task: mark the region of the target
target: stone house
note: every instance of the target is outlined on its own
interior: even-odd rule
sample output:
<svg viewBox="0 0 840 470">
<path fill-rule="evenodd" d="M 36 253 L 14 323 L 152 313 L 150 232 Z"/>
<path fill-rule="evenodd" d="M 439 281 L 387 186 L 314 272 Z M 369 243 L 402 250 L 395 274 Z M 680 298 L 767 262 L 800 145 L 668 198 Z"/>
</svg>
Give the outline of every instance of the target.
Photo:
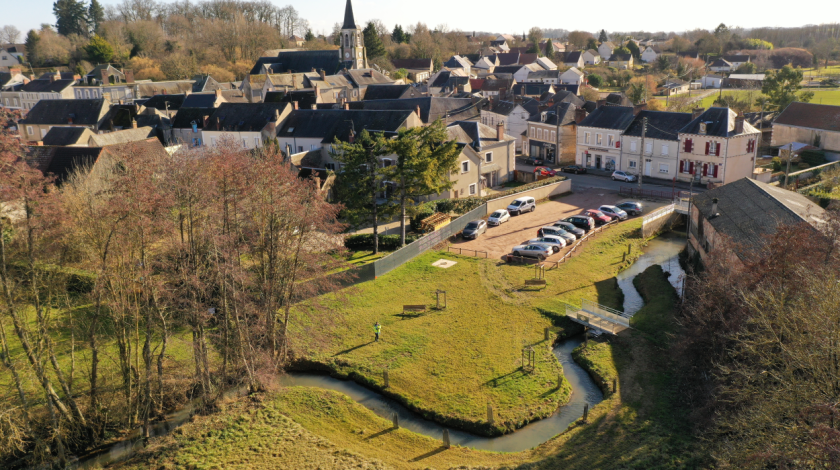
<svg viewBox="0 0 840 470">
<path fill-rule="evenodd" d="M 611 171 L 616 170 L 621 157 L 621 136 L 634 120 L 634 108 L 622 106 L 600 106 L 577 124 L 577 132 L 576 164 L 597 170 Z"/>
<path fill-rule="evenodd" d="M 726 184 L 744 178 L 751 178 L 755 169 L 755 161 L 760 135 L 759 131 L 746 122 L 743 115 L 738 115 L 729 108 L 712 107 L 703 112 L 699 109 L 693 113 L 693 119 L 679 131 L 680 148 L 679 167 L 677 178 L 682 181 L 690 181 L 693 177 L 696 182 L 703 184 L 709 183 Z"/>
<path fill-rule="evenodd" d="M 231 140 L 237 146 L 241 144 L 242 148 L 250 149 L 261 148 L 267 140 L 275 138 L 277 128 L 292 111 L 293 105 L 289 103 L 222 103 L 209 117 L 204 123 L 201 132 L 201 145 L 218 146 L 226 139 Z"/>
<path fill-rule="evenodd" d="M 692 120 L 692 113 L 685 113 L 643 110 L 637 114 L 630 125 L 621 135 L 621 155 L 618 169 L 637 175 L 641 172 L 644 176 L 665 179 L 671 179 L 677 176 L 680 146 L 679 131 Z M 645 135 L 644 150 L 642 146 L 641 136 L 645 118 L 647 122 L 647 129 Z"/>
<path fill-rule="evenodd" d="M 25 119 L 20 121 L 21 135 L 24 140 L 35 142 L 42 140 L 53 126 L 85 127 L 96 133 L 108 131 L 105 118 L 110 108 L 110 101 L 103 99 L 91 100 L 65 99 L 43 99 L 38 102 L 27 114 Z"/>
<path fill-rule="evenodd" d="M 454 184 L 452 188 L 440 194 L 439 197 L 448 199 L 455 198 L 486 195 L 486 189 L 514 180 L 516 166 L 515 155 L 515 138 L 505 134 L 505 127 L 503 123 L 496 124 L 495 128 L 473 121 L 457 121 L 447 127 L 448 138 L 457 142 L 461 150 L 457 170 L 450 173 L 450 179 Z M 430 198 L 437 199 L 438 195 Z"/>
<path fill-rule="evenodd" d="M 575 161 L 577 125 L 578 120 L 583 120 L 586 114 L 584 110 L 569 102 L 562 102 L 557 105 L 534 115 L 529 118 L 527 135 L 524 141 L 524 149 L 527 149 L 527 155 L 543 159 L 549 164 L 555 165 L 563 163 L 570 164 Z M 558 148 L 560 149 L 558 158 Z"/>
<path fill-rule="evenodd" d="M 810 144 L 832 154 L 840 154 L 840 106 L 836 106 L 799 102 L 793 102 L 778 115 L 772 125 L 771 146 L 783 146 L 793 142 L 798 143 Z"/>
<path fill-rule="evenodd" d="M 527 129 L 527 124 L 528 120 L 531 116 L 539 111 L 539 101 L 527 98 L 523 101 L 490 101 L 489 106 L 481 110 L 481 123 L 492 128 L 501 122 L 505 125 L 506 133 L 516 138 L 516 146 L 519 151 L 523 148 L 523 135 Z"/>
</svg>

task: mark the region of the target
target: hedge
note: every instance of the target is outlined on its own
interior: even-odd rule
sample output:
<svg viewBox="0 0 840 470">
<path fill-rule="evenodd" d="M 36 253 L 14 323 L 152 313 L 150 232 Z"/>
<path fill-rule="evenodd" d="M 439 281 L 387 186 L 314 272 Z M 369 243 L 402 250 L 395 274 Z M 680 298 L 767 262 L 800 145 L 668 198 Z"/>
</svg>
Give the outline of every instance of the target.
<svg viewBox="0 0 840 470">
<path fill-rule="evenodd" d="M 817 166 L 826 163 L 826 159 L 824 151 L 814 150 L 805 150 L 800 153 L 800 160 L 812 166 Z"/>
<path fill-rule="evenodd" d="M 373 249 L 373 234 L 358 234 L 345 237 L 344 246 L 352 251 L 357 251 Z M 393 251 L 401 248 L 400 239 L 400 235 L 387 235 L 379 234 L 379 250 Z M 418 235 L 406 235 L 406 245 L 421 237 Z"/>
</svg>

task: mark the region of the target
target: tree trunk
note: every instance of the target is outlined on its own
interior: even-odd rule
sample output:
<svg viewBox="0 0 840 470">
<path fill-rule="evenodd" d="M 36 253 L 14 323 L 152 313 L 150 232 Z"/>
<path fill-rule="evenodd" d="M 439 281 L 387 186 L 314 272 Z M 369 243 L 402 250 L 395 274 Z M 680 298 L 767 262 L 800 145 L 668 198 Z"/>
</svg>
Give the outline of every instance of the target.
<svg viewBox="0 0 840 470">
<path fill-rule="evenodd" d="M 375 161 L 371 164 L 372 186 L 372 201 L 373 205 L 372 209 L 373 229 L 373 240 L 374 254 L 379 254 L 378 228 L 378 216 L 377 209 L 378 211 L 377 200 L 377 181 L 375 175 L 375 169 L 376 163 Z"/>
<path fill-rule="evenodd" d="M 406 208 L 406 201 L 407 199 L 406 194 L 404 176 L 401 179 L 401 195 L 400 200 L 401 210 L 400 219 L 401 241 L 401 246 L 405 247 L 406 230 L 405 226 Z"/>
</svg>

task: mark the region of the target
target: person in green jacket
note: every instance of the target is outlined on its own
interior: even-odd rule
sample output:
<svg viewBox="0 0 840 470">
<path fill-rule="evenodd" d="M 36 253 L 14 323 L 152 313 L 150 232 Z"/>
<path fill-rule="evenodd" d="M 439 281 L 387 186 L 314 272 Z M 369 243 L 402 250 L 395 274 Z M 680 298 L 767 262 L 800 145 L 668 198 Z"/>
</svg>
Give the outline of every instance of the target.
<svg viewBox="0 0 840 470">
<path fill-rule="evenodd" d="M 378 342 L 380 335 L 381 330 L 381 326 L 377 321 L 374 325 L 375 339 L 376 342 Z"/>
</svg>

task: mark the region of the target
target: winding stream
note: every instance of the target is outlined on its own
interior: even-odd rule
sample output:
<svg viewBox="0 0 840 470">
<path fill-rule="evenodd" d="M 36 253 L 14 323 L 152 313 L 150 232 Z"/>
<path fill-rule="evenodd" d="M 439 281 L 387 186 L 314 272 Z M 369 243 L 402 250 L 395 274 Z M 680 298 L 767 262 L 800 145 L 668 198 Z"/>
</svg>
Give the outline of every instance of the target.
<svg viewBox="0 0 840 470">
<path fill-rule="evenodd" d="M 572 360 L 572 351 L 584 341 L 581 336 L 560 342 L 554 346 L 553 352 L 562 365 L 565 378 L 569 381 L 572 391 L 570 401 L 551 416 L 531 423 L 512 433 L 496 437 L 482 437 L 448 427 L 451 443 L 482 450 L 501 452 L 516 452 L 530 449 L 565 431 L 568 426 L 582 416 L 585 404 L 592 407 L 603 400 L 603 394 L 584 369 Z M 343 393 L 380 416 L 390 420 L 394 413 L 398 414 L 401 427 L 435 439 L 441 439 L 445 427 L 425 419 L 396 402 L 349 380 L 341 380 L 329 376 L 303 373 L 291 373 L 280 379 L 284 386 L 305 386 L 333 390 Z M 678 255 L 685 244 L 685 237 L 676 233 L 666 232 L 649 242 L 641 256 L 627 269 L 617 275 L 618 284 L 624 293 L 624 311 L 631 314 L 635 313 L 645 304 L 633 285 L 633 278 L 652 265 L 659 264 L 670 274 L 669 281 L 680 293 L 685 274 L 678 262 Z M 135 430 L 125 439 L 100 452 L 76 462 L 74 468 L 81 469 L 97 468 L 128 458 L 143 445 L 139 430 Z M 195 408 L 195 404 L 191 404 L 174 414 L 169 415 L 165 421 L 155 423 L 151 431 L 152 436 L 165 435 L 188 421 Z M 231 396 L 243 393 L 241 389 L 225 394 Z"/>
</svg>

